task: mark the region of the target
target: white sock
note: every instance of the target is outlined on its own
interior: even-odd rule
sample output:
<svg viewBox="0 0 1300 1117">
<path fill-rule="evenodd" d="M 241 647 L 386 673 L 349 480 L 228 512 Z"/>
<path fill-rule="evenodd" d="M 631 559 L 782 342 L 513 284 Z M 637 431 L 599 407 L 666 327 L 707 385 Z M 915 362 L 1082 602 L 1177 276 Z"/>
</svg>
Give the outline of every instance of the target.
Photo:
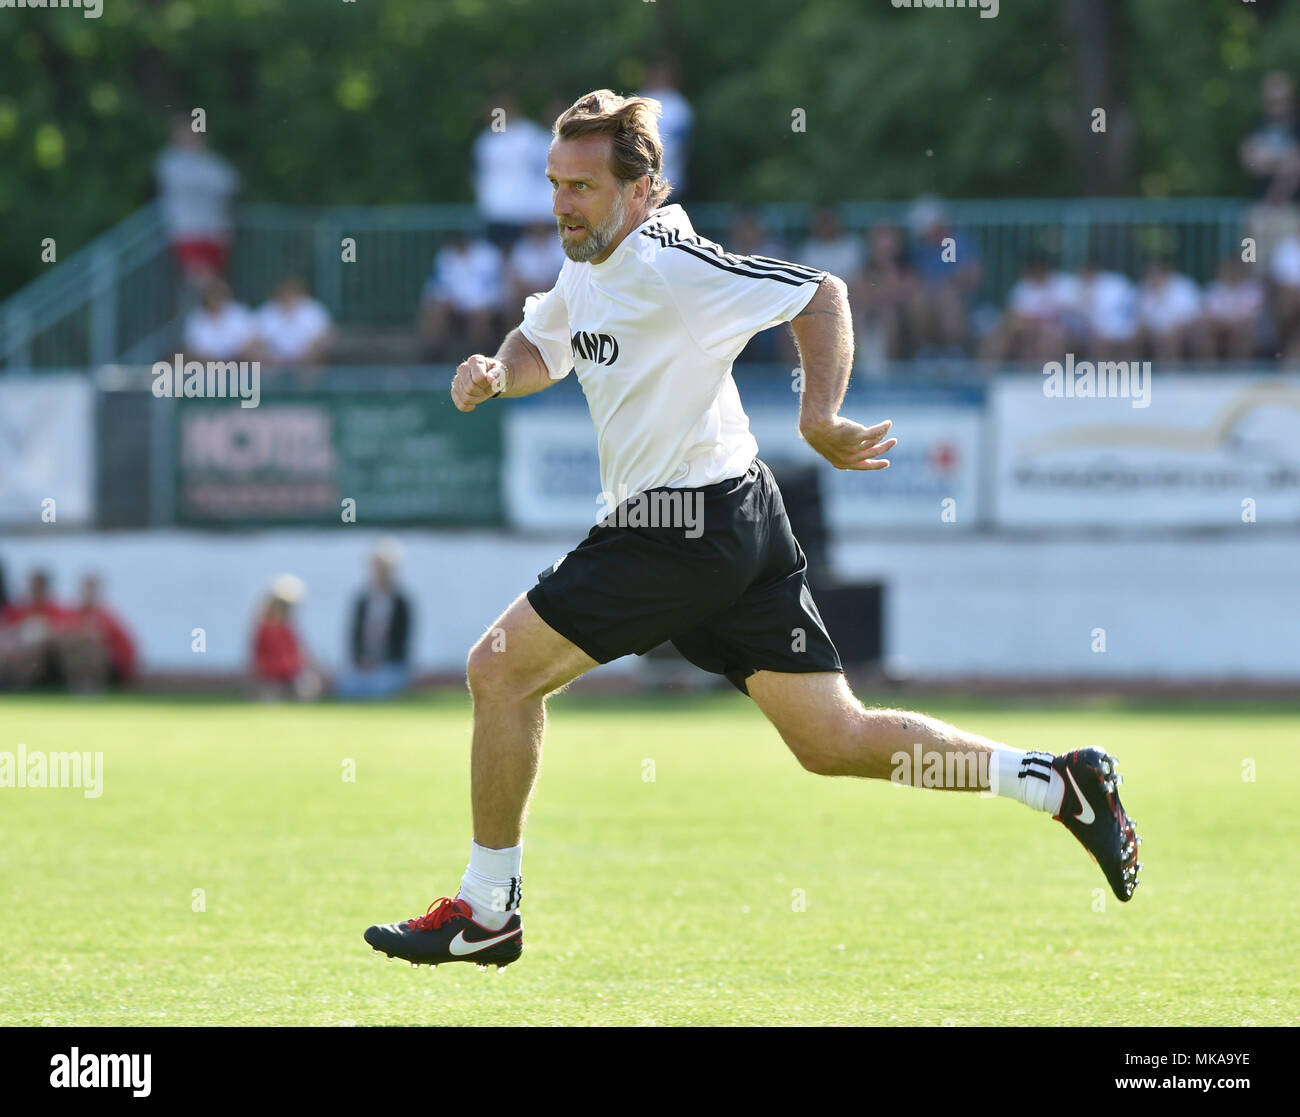
<svg viewBox="0 0 1300 1117">
<path fill-rule="evenodd" d="M 1025 752 L 1003 746 L 995 748 L 989 770 L 991 789 L 995 794 L 1014 799 L 1034 809 L 1050 812 L 1053 816 L 1060 810 L 1065 788 L 1061 776 L 1050 766 L 1054 757 L 1050 753 L 1038 751 Z"/>
<path fill-rule="evenodd" d="M 491 849 L 472 842 L 470 860 L 462 880 L 458 896 L 470 903 L 475 921 L 492 931 L 505 926 L 522 899 L 521 877 L 522 844 L 502 849 Z"/>
</svg>

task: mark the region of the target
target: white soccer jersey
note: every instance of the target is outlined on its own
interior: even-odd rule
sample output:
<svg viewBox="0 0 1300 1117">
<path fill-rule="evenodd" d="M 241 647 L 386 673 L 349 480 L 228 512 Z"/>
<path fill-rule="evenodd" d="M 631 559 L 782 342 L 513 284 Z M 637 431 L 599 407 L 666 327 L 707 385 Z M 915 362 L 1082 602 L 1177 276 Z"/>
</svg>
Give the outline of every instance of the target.
<svg viewBox="0 0 1300 1117">
<path fill-rule="evenodd" d="M 674 204 L 653 211 L 601 264 L 578 263 L 567 258 L 553 290 L 527 298 L 521 332 L 541 353 L 551 377 L 558 380 L 576 368 L 597 432 L 602 489 L 616 504 L 642 490 L 657 487 L 697 487 L 744 475 L 758 452 L 730 367 L 753 334 L 790 320 L 806 306 L 827 273 L 768 257 L 736 255 L 697 235 L 681 206 Z"/>
</svg>

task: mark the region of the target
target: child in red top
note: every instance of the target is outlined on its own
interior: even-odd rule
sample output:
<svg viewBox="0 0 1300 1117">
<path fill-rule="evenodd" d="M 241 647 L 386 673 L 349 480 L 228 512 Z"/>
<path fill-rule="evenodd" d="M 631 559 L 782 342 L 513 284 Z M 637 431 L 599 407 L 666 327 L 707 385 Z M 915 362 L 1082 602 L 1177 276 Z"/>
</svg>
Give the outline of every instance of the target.
<svg viewBox="0 0 1300 1117">
<path fill-rule="evenodd" d="M 325 688 L 324 676 L 313 665 L 292 623 L 292 606 L 302 599 L 305 589 L 299 579 L 288 575 L 277 578 L 259 616 L 253 639 L 253 682 L 256 695 L 265 700 L 291 697 L 308 700 L 320 697 Z"/>
</svg>

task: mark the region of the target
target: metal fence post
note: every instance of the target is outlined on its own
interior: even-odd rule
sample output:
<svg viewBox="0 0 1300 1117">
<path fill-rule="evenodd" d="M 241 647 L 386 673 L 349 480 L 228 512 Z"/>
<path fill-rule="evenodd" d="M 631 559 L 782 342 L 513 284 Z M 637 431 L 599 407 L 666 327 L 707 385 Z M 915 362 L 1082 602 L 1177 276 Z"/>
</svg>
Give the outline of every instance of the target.
<svg viewBox="0 0 1300 1117">
<path fill-rule="evenodd" d="M 31 367 L 31 348 L 30 311 L 14 301 L 9 307 L 5 323 L 5 350 L 6 362 L 10 370 Z"/>
<path fill-rule="evenodd" d="M 117 356 L 117 332 L 116 259 L 114 254 L 105 249 L 95 253 L 91 266 L 91 313 L 90 364 L 97 366 L 113 362 Z"/>
</svg>

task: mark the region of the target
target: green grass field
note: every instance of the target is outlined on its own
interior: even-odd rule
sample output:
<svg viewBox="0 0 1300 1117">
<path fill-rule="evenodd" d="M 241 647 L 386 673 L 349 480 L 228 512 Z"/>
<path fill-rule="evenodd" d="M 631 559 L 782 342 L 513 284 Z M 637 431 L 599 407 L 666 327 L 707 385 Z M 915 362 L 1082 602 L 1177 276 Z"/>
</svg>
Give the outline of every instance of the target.
<svg viewBox="0 0 1300 1117">
<path fill-rule="evenodd" d="M 1121 757 L 1125 802 L 1143 832 L 1143 883 L 1131 904 L 1094 909 L 1102 875 L 1063 827 L 1012 802 L 805 774 L 741 695 L 631 700 L 563 696 L 552 703 L 549 742 L 524 848 L 525 955 L 502 974 L 465 965 L 415 969 L 373 953 L 360 937 L 367 924 L 409 917 L 456 888 L 468 855 L 468 700 L 457 694 L 387 706 L 278 707 L 121 699 L 0 701 L 0 750 L 103 752 L 103 796 L 90 800 L 78 789 L 0 788 L 0 1025 L 288 1025 L 1077 1024 L 1100 1025 L 1295 1024 L 1300 996 L 1299 706 L 1044 706 L 909 700 L 907 704 L 1018 746 L 1060 750 L 1100 742 Z M 1258 778 L 1241 778 L 1248 758 Z"/>
</svg>

